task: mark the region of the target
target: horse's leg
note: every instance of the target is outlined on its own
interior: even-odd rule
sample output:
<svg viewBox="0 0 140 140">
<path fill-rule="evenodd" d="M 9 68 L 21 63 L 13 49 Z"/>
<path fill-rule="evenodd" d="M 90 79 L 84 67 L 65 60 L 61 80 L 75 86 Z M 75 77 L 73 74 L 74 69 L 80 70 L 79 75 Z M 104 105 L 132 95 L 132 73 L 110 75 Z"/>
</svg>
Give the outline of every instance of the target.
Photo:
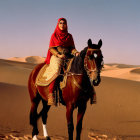
<svg viewBox="0 0 140 140">
<path fill-rule="evenodd" d="M 80 137 L 82 129 L 82 122 L 86 109 L 86 102 L 84 105 L 84 103 L 78 106 L 77 122 L 76 131 L 77 131 L 76 140 L 80 140 Z"/>
<path fill-rule="evenodd" d="M 68 130 L 69 140 L 73 140 L 73 133 L 74 129 L 73 120 L 73 113 L 74 107 L 71 105 L 67 105 L 66 108 L 66 114 L 67 120 Z"/>
<path fill-rule="evenodd" d="M 34 99 L 33 99 L 31 103 L 30 118 L 30 123 L 33 127 L 32 135 L 33 139 L 33 140 L 37 140 L 37 136 L 39 132 L 38 133 L 37 122 L 38 118 L 37 109 L 39 103 L 41 99 L 40 95 L 38 93 Z"/>
<path fill-rule="evenodd" d="M 47 114 L 50 108 L 50 106 L 48 106 L 46 101 L 42 99 L 43 108 L 42 111 L 42 115 L 43 129 L 43 133 L 45 138 L 46 136 L 46 140 L 51 140 L 49 136 L 48 135 L 46 125 L 47 117 L 48 115 Z"/>
</svg>

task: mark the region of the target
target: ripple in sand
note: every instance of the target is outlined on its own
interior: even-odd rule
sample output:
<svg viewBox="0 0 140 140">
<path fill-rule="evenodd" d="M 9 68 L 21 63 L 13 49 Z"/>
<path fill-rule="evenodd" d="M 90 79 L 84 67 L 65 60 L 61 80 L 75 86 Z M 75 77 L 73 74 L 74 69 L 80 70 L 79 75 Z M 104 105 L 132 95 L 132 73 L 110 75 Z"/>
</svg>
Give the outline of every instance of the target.
<svg viewBox="0 0 140 140">
<path fill-rule="evenodd" d="M 88 136 L 89 140 L 140 140 L 140 135 L 127 135 L 115 136 L 103 134 L 96 132 L 98 133 L 94 132 L 89 132 Z"/>
<path fill-rule="evenodd" d="M 25 135 L 22 137 L 15 135 L 11 134 L 7 135 L 0 134 L 0 140 L 32 140 L 32 136 L 30 135 Z M 59 136 L 55 136 L 50 138 L 52 139 L 50 140 L 67 140 L 67 138 Z M 38 136 L 38 139 L 40 140 L 44 140 L 46 139 L 42 136 Z"/>
</svg>

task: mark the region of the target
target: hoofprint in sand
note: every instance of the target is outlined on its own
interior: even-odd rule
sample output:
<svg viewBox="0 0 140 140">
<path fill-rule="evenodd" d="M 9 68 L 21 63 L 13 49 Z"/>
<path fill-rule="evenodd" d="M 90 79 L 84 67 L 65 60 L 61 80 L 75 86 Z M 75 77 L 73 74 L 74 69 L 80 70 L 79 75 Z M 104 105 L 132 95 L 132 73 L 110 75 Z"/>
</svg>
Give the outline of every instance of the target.
<svg viewBox="0 0 140 140">
<path fill-rule="evenodd" d="M 22 136 L 12 135 L 14 134 L 10 134 L 8 135 L 0 135 L 0 140 L 32 140 L 32 136 L 30 135 L 25 135 L 21 137 Z M 111 138 L 107 139 L 109 138 L 108 137 L 107 135 L 98 135 L 100 134 L 96 135 L 98 134 L 89 133 L 88 138 L 89 136 L 89 140 L 105 140 L 109 139 L 107 140 L 111 139 L 109 140 L 116 140 L 118 139 L 114 139 L 117 137 Z M 51 137 L 51 140 L 67 140 L 69 139 L 65 137 L 61 137 L 57 136 L 55 137 Z M 38 139 L 40 140 L 44 140 L 46 139 L 42 136 L 38 136 Z"/>
<path fill-rule="evenodd" d="M 140 140 L 140 136 L 113 136 L 111 135 L 109 136 L 105 134 L 101 134 L 93 132 L 89 132 L 88 135 L 88 140 Z M 30 135 L 19 136 L 11 134 L 7 135 L 0 135 L 0 140 L 32 140 L 32 136 Z M 51 140 L 68 140 L 68 138 L 66 137 L 57 136 L 53 136 L 52 135 Z M 46 138 L 42 136 L 38 136 L 38 139 L 41 140 L 46 140 Z"/>
<path fill-rule="evenodd" d="M 31 135 L 17 136 L 19 135 L 9 134 L 7 135 L 0 135 L 0 140 L 32 140 L 32 136 Z M 66 140 L 67 138 L 59 136 L 53 136 L 52 135 L 51 140 Z M 36 137 L 40 140 L 45 140 L 47 139 L 43 136 L 38 136 Z"/>
</svg>

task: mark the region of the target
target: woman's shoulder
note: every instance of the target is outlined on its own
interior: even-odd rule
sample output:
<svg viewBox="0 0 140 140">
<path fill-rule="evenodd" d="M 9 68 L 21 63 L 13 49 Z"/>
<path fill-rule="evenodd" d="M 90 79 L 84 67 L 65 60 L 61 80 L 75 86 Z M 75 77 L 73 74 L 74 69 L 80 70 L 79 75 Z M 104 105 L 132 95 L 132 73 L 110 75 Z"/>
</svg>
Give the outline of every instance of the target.
<svg viewBox="0 0 140 140">
<path fill-rule="evenodd" d="M 70 34 L 69 32 L 68 34 L 72 36 L 71 32 Z"/>
<path fill-rule="evenodd" d="M 72 37 L 72 34 L 70 33 L 67 34 L 71 37 Z"/>
</svg>

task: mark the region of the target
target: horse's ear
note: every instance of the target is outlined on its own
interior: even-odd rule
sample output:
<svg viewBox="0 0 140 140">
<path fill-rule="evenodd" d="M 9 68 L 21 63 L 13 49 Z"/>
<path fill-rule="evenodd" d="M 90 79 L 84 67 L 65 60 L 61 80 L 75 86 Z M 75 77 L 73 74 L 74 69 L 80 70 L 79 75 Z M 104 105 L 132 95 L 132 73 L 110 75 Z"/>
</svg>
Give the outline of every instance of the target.
<svg viewBox="0 0 140 140">
<path fill-rule="evenodd" d="M 92 40 L 90 38 L 88 41 L 88 46 L 92 46 Z"/>
<path fill-rule="evenodd" d="M 101 48 L 102 44 L 102 40 L 100 39 L 98 43 L 99 48 Z"/>
</svg>

